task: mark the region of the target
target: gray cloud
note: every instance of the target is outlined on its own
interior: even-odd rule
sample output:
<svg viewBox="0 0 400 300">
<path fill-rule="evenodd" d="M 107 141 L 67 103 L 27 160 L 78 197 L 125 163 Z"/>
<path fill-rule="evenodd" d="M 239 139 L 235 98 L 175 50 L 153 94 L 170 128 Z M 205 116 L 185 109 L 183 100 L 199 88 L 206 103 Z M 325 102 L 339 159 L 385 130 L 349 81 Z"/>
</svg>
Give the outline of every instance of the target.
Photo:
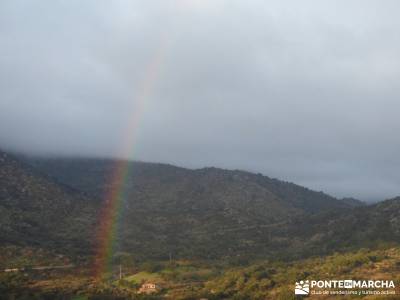
<svg viewBox="0 0 400 300">
<path fill-rule="evenodd" d="M 10 1 L 0 2 L 0 147 L 33 153 L 70 155 L 123 156 L 144 160 L 167 162 L 190 167 L 215 166 L 246 169 L 285 179 L 339 196 L 353 196 L 368 200 L 375 200 L 399 195 L 399 133 L 400 23 L 397 14 L 400 4 L 396 1 L 281 1 L 190 0 L 148 1 Z M 140 98 L 150 66 L 162 49 L 155 77 L 143 102 Z M 121 153 L 123 142 L 132 138 L 132 151 Z M 132 121 L 138 124 L 133 132 L 127 129 Z"/>
</svg>

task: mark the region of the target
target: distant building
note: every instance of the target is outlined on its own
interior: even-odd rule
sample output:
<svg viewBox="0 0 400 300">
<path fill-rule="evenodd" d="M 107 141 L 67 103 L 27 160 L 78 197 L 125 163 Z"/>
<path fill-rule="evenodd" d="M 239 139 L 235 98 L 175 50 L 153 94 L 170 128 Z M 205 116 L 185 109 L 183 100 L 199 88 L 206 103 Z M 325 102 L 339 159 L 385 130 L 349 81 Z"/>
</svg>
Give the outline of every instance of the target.
<svg viewBox="0 0 400 300">
<path fill-rule="evenodd" d="M 139 294 L 148 294 L 160 292 L 161 288 L 158 284 L 154 283 L 144 283 L 140 288 L 138 291 Z"/>
</svg>

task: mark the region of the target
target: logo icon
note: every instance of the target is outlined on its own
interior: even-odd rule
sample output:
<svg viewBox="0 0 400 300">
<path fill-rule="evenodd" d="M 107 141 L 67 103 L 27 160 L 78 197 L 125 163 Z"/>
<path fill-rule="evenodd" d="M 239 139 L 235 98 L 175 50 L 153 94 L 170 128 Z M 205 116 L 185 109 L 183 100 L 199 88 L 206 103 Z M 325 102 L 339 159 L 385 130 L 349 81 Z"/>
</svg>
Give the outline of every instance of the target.
<svg viewBox="0 0 400 300">
<path fill-rule="evenodd" d="M 310 287 L 309 280 L 304 281 L 296 282 L 295 287 L 295 295 L 308 295 L 310 291 Z"/>
<path fill-rule="evenodd" d="M 353 288 L 353 280 L 344 280 L 344 288 L 350 289 Z"/>
</svg>

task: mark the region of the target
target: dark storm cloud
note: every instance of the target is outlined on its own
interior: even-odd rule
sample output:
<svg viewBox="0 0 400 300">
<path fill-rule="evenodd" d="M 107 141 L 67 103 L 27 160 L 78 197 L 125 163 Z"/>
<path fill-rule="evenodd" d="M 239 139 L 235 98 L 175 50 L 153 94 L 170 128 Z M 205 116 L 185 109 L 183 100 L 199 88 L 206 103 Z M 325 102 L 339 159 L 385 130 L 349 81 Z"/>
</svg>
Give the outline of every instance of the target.
<svg viewBox="0 0 400 300">
<path fill-rule="evenodd" d="M 399 195 L 399 133 L 400 23 L 397 14 L 400 4 L 396 1 L 261 1 L 186 0 L 162 1 L 13 1 L 0 2 L 0 144 L 3 148 L 36 153 L 117 156 L 128 134 L 126 130 L 139 106 L 138 99 L 146 72 L 161 48 L 164 54 L 151 93 L 146 98 L 135 135 L 134 159 L 168 162 L 190 167 L 215 166 L 246 169 L 285 179 L 339 196 L 355 196 L 369 201 Z"/>
</svg>

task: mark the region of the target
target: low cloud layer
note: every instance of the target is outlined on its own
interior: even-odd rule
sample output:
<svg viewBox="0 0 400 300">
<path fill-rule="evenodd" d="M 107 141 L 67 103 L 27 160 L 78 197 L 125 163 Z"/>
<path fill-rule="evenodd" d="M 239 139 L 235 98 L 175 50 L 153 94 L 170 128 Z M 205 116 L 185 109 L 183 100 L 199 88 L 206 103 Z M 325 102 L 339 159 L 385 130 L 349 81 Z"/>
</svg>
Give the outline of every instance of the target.
<svg viewBox="0 0 400 300">
<path fill-rule="evenodd" d="M 291 181 L 341 197 L 350 196 L 368 200 L 377 200 L 400 195 L 399 155 L 400 107 L 400 25 L 398 1 L 244 1 L 227 0 L 65 1 L 30 1 L 8 0 L 0 2 L 0 148 L 39 154 L 127 157 L 140 160 L 166 162 L 189 167 L 215 166 L 244 169 Z"/>
</svg>

